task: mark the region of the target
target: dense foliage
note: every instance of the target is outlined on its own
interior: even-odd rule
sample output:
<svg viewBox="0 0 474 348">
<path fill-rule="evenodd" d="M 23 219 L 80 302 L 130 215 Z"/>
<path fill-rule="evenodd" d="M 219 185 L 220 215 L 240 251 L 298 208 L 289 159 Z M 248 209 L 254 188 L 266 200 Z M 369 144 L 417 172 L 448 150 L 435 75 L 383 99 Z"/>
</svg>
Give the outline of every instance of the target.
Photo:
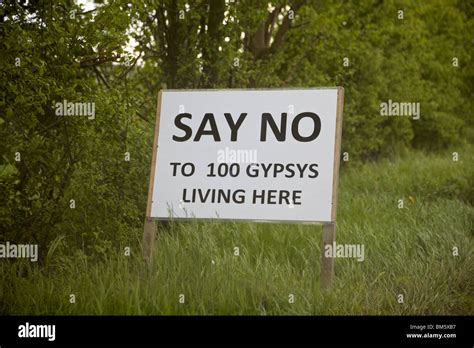
<svg viewBox="0 0 474 348">
<path fill-rule="evenodd" d="M 51 1 L 22 1 L 4 1 L 0 5 L 1 88 L 0 117 L 1 239 L 39 243 L 41 250 L 47 250 L 52 241 L 65 241 L 68 245 L 82 248 L 86 253 L 99 254 L 129 241 L 131 228 L 140 228 L 144 217 L 157 93 L 162 88 L 235 88 L 345 86 L 343 150 L 356 160 L 377 159 L 410 147 L 436 151 L 471 140 L 474 134 L 472 120 L 473 51 L 474 5 L 469 1 L 437 0 L 426 2 L 367 0 L 354 2 L 289 0 L 267 1 L 234 0 L 156 1 L 96 1 L 91 10 L 71 0 Z M 405 102 L 420 102 L 421 118 L 380 116 L 380 103 L 389 100 Z M 95 103 L 95 118 L 56 116 L 55 104 L 62 101 Z"/>
</svg>

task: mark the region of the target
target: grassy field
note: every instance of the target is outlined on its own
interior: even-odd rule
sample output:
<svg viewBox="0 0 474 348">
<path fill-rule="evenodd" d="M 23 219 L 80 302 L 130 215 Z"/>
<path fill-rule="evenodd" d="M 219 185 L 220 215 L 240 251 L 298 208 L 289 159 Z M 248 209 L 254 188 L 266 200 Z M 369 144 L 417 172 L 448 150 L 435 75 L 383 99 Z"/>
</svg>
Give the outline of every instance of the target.
<svg viewBox="0 0 474 348">
<path fill-rule="evenodd" d="M 417 314 L 474 314 L 474 207 L 474 159 L 472 146 L 459 151 L 459 162 L 454 162 L 450 150 L 436 156 L 411 152 L 398 159 L 363 165 L 352 162 L 342 163 L 338 212 L 337 243 L 360 244 L 365 245 L 365 261 L 343 258 L 336 259 L 334 284 L 330 291 L 320 291 L 319 281 L 321 252 L 321 227 L 312 225 L 203 222 L 172 223 L 170 229 L 158 232 L 153 267 L 147 267 L 142 261 L 140 248 L 141 230 L 130 231 L 136 235 L 136 245 L 131 246 L 132 255 L 128 257 L 120 249 L 105 262 L 93 262 L 79 253 L 66 256 L 51 248 L 46 267 L 41 268 L 27 261 L 0 261 L 0 311 L 5 314 L 41 314 L 76 315 L 127 314 L 134 315 L 165 314 L 331 315 L 386 314 L 392 315 Z M 70 304 L 70 294 L 76 294 L 76 304 Z M 240 256 L 234 256 L 234 247 L 240 247 Z M 453 256 L 453 247 L 459 248 L 459 256 Z M 404 304 L 397 301 L 399 293 L 404 296 Z M 294 294 L 295 303 L 289 303 L 289 294 Z M 404 207 L 399 209 L 399 199 L 403 199 Z M 184 294 L 184 303 L 179 303 L 180 294 Z"/>
</svg>

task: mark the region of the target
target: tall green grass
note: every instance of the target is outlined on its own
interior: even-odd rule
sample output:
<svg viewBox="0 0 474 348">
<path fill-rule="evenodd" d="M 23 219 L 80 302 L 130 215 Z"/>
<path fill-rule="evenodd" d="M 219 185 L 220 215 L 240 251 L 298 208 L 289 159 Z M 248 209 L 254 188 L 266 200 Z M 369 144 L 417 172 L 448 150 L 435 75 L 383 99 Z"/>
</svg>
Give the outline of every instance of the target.
<svg viewBox="0 0 474 348">
<path fill-rule="evenodd" d="M 319 283 L 322 235 L 320 226 L 295 224 L 264 224 L 210 221 L 174 222 L 158 233 L 152 266 L 143 263 L 141 252 L 141 230 L 129 231 L 136 236 L 136 243 L 131 245 L 132 255 L 127 257 L 121 249 L 102 262 L 91 261 L 79 251 L 69 251 L 58 247 L 62 240 L 52 245 L 45 268 L 23 261 L 12 262 L 7 260 L 0 261 L 0 311 L 5 314 L 54 314 L 67 315 L 90 314 L 122 314 L 127 315 L 172 314 L 328 315 L 391 314 L 474 314 L 474 231 L 473 184 L 474 162 L 471 146 L 459 152 L 460 160 L 453 163 L 451 152 L 435 155 L 409 153 L 398 160 L 364 164 L 342 162 L 338 208 L 337 243 L 365 244 L 365 261 L 359 262 L 355 259 L 336 258 L 334 282 L 331 291 L 321 291 Z M 69 294 L 76 294 L 76 304 L 69 303 Z M 185 304 L 178 303 L 180 293 L 185 295 Z M 234 247 L 240 248 L 240 256 L 234 256 Z M 453 247 L 459 248 L 459 256 L 453 256 Z M 295 295 L 295 303 L 289 303 L 289 294 Z M 397 301 L 399 293 L 404 296 L 404 304 Z M 398 209 L 399 198 L 403 200 L 404 208 Z"/>
</svg>

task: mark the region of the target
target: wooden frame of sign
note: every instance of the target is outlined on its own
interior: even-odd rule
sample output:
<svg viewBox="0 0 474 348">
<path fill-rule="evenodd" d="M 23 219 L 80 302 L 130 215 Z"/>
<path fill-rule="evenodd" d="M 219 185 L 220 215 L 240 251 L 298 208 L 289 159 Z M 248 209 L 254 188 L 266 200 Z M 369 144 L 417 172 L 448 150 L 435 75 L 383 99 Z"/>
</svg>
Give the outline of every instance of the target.
<svg viewBox="0 0 474 348">
<path fill-rule="evenodd" d="M 331 222 L 314 222 L 314 223 L 323 225 L 321 274 L 320 283 L 322 289 L 328 289 L 331 285 L 334 272 L 334 257 L 325 257 L 325 249 L 328 244 L 332 246 L 336 239 L 336 220 L 338 192 L 339 172 L 341 149 L 342 126 L 344 95 L 344 87 L 337 87 L 337 97 L 335 137 L 334 152 L 332 201 Z M 154 135 L 153 149 L 147 201 L 147 205 L 145 217 L 143 241 L 143 250 L 145 259 L 150 265 L 152 260 L 156 231 L 156 227 L 151 216 L 152 198 L 154 187 L 154 183 L 160 122 L 162 91 L 158 93 L 157 108 Z M 274 222 L 272 221 L 258 220 L 258 222 Z M 257 91 L 263 89 L 253 89 Z"/>
</svg>

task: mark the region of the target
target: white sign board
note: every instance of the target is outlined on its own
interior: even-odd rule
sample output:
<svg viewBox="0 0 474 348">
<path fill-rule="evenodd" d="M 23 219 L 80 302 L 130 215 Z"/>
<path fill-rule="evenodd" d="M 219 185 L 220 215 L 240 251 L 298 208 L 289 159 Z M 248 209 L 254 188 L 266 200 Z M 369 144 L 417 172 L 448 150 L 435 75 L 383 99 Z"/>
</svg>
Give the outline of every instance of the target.
<svg viewBox="0 0 474 348">
<path fill-rule="evenodd" d="M 161 92 L 159 98 L 147 217 L 163 219 L 170 218 L 186 218 L 318 222 L 335 222 L 335 210 L 339 160 L 343 88 L 328 88 L 324 89 L 218 90 L 166 90 Z"/>
</svg>

